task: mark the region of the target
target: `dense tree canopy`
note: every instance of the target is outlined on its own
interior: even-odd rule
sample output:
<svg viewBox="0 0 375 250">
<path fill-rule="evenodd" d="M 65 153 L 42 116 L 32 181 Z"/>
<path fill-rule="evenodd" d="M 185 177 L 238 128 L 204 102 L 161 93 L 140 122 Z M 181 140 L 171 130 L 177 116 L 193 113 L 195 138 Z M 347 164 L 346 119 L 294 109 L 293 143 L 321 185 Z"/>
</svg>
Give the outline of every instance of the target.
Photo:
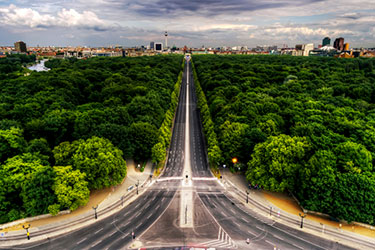
<svg viewBox="0 0 375 250">
<path fill-rule="evenodd" d="M 295 194 L 305 208 L 329 214 L 338 218 L 350 221 L 354 220 L 374 224 L 375 172 L 373 168 L 375 157 L 375 79 L 374 60 L 361 58 L 353 59 L 277 56 L 198 56 L 193 56 L 197 79 L 205 94 L 212 119 L 213 130 L 217 135 L 218 145 L 222 151 L 223 163 L 230 165 L 231 157 L 237 157 L 240 163 L 247 164 L 246 176 L 249 182 L 260 185 L 268 190 L 279 191 L 287 190 Z"/>
<path fill-rule="evenodd" d="M 165 142 L 168 138 L 179 91 L 177 82 L 181 80 L 181 70 L 182 56 L 164 56 L 129 58 L 93 58 L 86 60 L 69 59 L 65 60 L 51 59 L 44 64 L 52 69 L 47 72 L 31 72 L 24 67 L 28 63 L 35 61 L 35 56 L 16 55 L 0 59 L 0 85 L 2 90 L 0 94 L 0 223 L 49 212 L 55 214 L 64 208 L 73 210 L 87 203 L 90 190 L 116 185 L 122 181 L 127 172 L 125 158 L 133 158 L 138 161 L 144 161 L 152 158 L 152 149 L 159 139 L 159 130 L 166 131 Z M 164 143 L 160 153 L 165 155 L 167 143 Z"/>
</svg>

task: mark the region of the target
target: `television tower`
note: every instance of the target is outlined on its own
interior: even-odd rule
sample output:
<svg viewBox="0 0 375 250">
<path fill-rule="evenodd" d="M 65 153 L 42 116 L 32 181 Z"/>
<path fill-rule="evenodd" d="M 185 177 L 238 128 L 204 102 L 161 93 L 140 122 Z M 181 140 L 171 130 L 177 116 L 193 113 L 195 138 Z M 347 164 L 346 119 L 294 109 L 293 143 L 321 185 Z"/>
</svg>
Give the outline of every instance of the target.
<svg viewBox="0 0 375 250">
<path fill-rule="evenodd" d="M 168 48 L 168 34 L 166 30 L 165 33 L 165 48 Z"/>
</svg>

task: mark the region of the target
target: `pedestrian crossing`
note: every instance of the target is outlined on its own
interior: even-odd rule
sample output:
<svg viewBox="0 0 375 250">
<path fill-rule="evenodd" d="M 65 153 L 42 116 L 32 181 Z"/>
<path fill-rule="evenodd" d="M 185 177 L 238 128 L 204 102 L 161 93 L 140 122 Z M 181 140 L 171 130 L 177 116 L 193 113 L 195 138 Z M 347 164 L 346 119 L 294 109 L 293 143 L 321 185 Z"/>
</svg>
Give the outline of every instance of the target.
<svg viewBox="0 0 375 250">
<path fill-rule="evenodd" d="M 234 249 L 238 248 L 237 247 L 235 243 L 228 234 L 224 231 L 222 227 L 220 227 L 219 230 L 217 239 L 209 241 L 200 244 L 208 247 L 217 248 Z"/>
</svg>

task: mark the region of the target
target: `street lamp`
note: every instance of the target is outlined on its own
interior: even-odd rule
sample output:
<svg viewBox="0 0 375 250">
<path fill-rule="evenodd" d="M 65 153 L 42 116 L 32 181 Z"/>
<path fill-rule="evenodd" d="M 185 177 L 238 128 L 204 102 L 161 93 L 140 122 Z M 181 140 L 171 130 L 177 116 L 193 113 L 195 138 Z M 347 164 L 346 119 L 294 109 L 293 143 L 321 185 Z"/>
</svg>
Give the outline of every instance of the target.
<svg viewBox="0 0 375 250">
<path fill-rule="evenodd" d="M 137 190 L 136 194 L 138 195 L 139 191 L 138 192 L 139 180 L 137 180 L 137 184 L 135 184 L 137 188 Z"/>
<path fill-rule="evenodd" d="M 270 217 L 272 214 L 272 206 L 270 206 Z"/>
<path fill-rule="evenodd" d="M 302 213 L 303 214 L 299 213 L 299 215 L 301 218 L 301 223 L 300 228 L 303 228 L 303 220 L 306 216 L 306 214 Z"/>
<path fill-rule="evenodd" d="M 124 195 L 121 196 L 122 207 L 123 207 L 124 199 Z"/>
<path fill-rule="evenodd" d="M 26 230 L 27 238 L 29 241 L 30 239 L 30 234 L 28 230 L 30 228 L 30 224 L 26 225 L 28 226 L 22 225 L 22 227 Z"/>
<path fill-rule="evenodd" d="M 93 206 L 92 208 L 94 209 L 94 214 L 96 220 L 97 218 L 97 211 L 98 205 L 94 206 L 96 207 Z"/>
<path fill-rule="evenodd" d="M 226 166 L 227 165 L 223 164 L 223 169 L 224 167 L 223 172 L 223 174 L 222 177 L 224 183 L 224 174 Z"/>
<path fill-rule="evenodd" d="M 246 190 L 246 196 L 247 194 L 246 199 L 246 203 L 248 203 L 248 199 L 249 191 Z"/>
</svg>

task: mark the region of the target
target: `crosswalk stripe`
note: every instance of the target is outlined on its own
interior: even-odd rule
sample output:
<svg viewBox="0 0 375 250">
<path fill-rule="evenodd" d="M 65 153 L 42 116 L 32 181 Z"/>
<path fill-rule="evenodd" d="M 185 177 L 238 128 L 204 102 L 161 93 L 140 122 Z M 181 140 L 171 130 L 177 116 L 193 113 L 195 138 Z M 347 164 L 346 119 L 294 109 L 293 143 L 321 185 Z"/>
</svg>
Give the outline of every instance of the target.
<svg viewBox="0 0 375 250">
<path fill-rule="evenodd" d="M 236 248 L 236 245 L 229 235 L 224 231 L 222 227 L 219 227 L 219 229 L 218 236 L 216 240 L 211 240 L 200 244 L 203 245 L 210 247 L 226 248 L 228 249 L 232 248 Z"/>
</svg>

